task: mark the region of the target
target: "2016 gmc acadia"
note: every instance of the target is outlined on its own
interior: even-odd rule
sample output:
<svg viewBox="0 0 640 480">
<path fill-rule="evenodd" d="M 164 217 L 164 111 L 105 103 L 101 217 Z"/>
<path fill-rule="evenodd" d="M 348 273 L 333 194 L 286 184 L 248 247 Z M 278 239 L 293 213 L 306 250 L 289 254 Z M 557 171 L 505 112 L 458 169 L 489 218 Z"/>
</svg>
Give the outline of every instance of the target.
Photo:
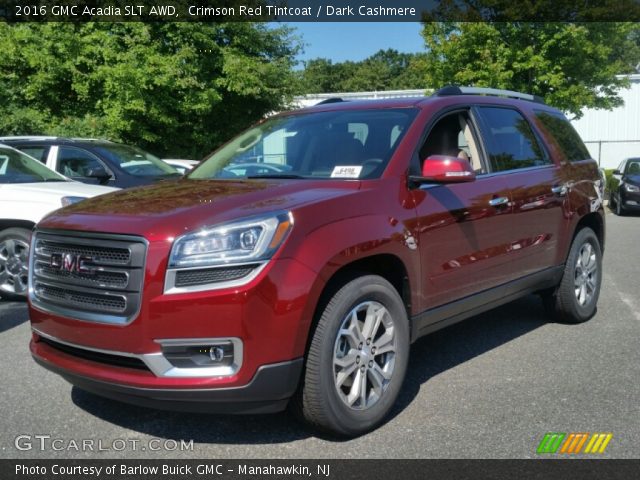
<svg viewBox="0 0 640 480">
<path fill-rule="evenodd" d="M 421 336 L 527 294 L 539 293 L 550 315 L 562 322 L 583 322 L 594 315 L 600 289 L 605 228 L 601 183 L 596 163 L 564 116 L 535 97 L 515 92 L 448 87 L 427 98 L 353 102 L 334 99 L 311 108 L 275 115 L 228 142 L 182 180 L 117 192 L 56 211 L 39 223 L 32 234 L 30 265 L 31 352 L 36 361 L 81 388 L 117 400 L 159 408 L 238 413 L 273 412 L 291 405 L 316 427 L 344 436 L 358 435 L 380 425 L 395 402 L 405 376 L 411 343 Z"/>
</svg>

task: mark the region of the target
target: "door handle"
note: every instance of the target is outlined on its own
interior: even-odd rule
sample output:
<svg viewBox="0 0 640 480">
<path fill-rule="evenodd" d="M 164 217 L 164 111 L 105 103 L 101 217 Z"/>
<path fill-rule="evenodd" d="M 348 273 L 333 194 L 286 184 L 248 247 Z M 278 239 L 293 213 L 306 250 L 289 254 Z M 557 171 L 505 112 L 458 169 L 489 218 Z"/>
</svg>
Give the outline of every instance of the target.
<svg viewBox="0 0 640 480">
<path fill-rule="evenodd" d="M 556 186 L 551 187 L 552 194 L 553 193 L 559 196 L 564 196 L 568 193 L 568 189 L 567 185 L 560 185 Z"/>
<path fill-rule="evenodd" d="M 495 197 L 497 198 L 493 198 L 489 201 L 489 205 L 493 207 L 497 207 L 505 205 L 507 205 L 509 201 L 508 197 Z"/>
</svg>

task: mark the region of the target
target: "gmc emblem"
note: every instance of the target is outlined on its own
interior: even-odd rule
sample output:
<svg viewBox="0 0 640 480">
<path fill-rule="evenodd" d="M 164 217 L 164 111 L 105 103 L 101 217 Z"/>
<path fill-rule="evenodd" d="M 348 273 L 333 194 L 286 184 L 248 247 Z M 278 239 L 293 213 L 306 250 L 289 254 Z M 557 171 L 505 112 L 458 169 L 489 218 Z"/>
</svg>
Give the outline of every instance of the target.
<svg viewBox="0 0 640 480">
<path fill-rule="evenodd" d="M 94 274 L 94 270 L 87 265 L 88 263 L 92 261 L 92 257 L 85 255 L 72 254 L 68 253 L 63 254 L 57 253 L 53 253 L 50 258 L 50 267 L 62 271 L 70 273 Z"/>
</svg>

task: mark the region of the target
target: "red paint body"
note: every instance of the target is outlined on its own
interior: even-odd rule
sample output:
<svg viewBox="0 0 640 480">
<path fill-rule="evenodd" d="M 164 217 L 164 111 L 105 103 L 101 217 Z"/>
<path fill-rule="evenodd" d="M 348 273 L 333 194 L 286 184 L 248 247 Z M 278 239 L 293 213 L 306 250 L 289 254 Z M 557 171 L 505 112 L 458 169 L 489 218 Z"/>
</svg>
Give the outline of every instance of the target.
<svg viewBox="0 0 640 480">
<path fill-rule="evenodd" d="M 39 342 L 36 333 L 31 344 L 32 354 L 45 362 L 81 376 L 116 384 L 158 388 L 234 387 L 248 384 L 260 366 L 304 357 L 314 312 L 324 288 L 338 270 L 356 261 L 375 255 L 390 255 L 400 260 L 406 271 L 409 288 L 408 303 L 412 316 L 540 270 L 564 263 L 576 225 L 587 214 L 603 215 L 601 204 L 593 208 L 596 195 L 593 183 L 599 178 L 595 161 L 566 164 L 531 115 L 534 109 L 549 109 L 540 104 L 496 98 L 458 96 L 370 103 L 348 102 L 318 106 L 314 110 L 415 107 L 419 112 L 400 143 L 381 178 L 374 180 L 184 180 L 118 192 L 54 212 L 39 224 L 38 228 L 137 235 L 148 240 L 142 307 L 136 318 L 127 326 L 108 325 L 53 316 L 31 306 L 30 315 L 34 329 L 73 344 L 118 352 L 149 353 L 160 350 L 156 338 L 240 337 L 244 343 L 244 363 L 237 375 L 224 378 L 158 378 L 149 372 L 111 366 L 75 358 Z M 470 104 L 506 105 L 520 109 L 547 145 L 554 165 L 500 174 L 478 175 L 475 181 L 418 188 L 409 181 L 409 164 L 430 123 L 443 109 Z M 167 295 L 162 293 L 169 254 L 174 237 L 199 228 L 274 210 L 291 210 L 295 221 L 291 234 L 261 274 L 246 286 L 231 289 Z M 573 182 L 568 197 L 553 197 L 549 188 L 563 181 Z M 508 206 L 498 209 L 487 206 L 491 198 L 508 196 Z"/>
</svg>

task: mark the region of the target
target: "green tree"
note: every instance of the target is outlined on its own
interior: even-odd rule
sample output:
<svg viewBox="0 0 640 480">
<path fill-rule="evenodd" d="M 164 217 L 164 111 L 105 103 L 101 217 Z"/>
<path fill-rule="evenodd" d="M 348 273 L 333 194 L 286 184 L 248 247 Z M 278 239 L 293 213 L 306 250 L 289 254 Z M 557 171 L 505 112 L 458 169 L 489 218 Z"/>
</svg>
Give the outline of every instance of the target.
<svg viewBox="0 0 640 480">
<path fill-rule="evenodd" d="M 625 79 L 616 78 L 617 74 L 631 73 L 639 60 L 637 38 L 639 26 L 632 23 L 577 23 L 433 22 L 424 24 L 422 33 L 428 49 L 423 67 L 426 87 L 437 88 L 447 85 L 478 86 L 517 90 L 542 96 L 550 104 L 579 117 L 584 107 L 609 109 L 622 104 L 617 92 L 627 84 Z"/>
<path fill-rule="evenodd" d="M 194 23 L 182 22 L 150 23 L 128 22 L 116 23 L 91 22 L 83 23 L 0 24 L 0 45 L 4 46 L 0 60 L 0 133 L 5 134 L 35 134 L 86 135 L 105 137 L 139 145 L 161 155 L 200 157 L 240 130 L 272 111 L 282 109 L 295 92 L 293 67 L 299 46 L 288 28 L 271 28 L 265 24 L 240 23 Z"/>
<path fill-rule="evenodd" d="M 401 53 L 392 49 L 378 51 L 373 55 L 359 62 L 349 61 L 334 63 L 330 60 L 321 58 L 307 61 L 304 69 L 300 74 L 300 82 L 302 93 L 316 93 L 393 90 L 398 89 L 410 89 L 423 88 L 424 84 L 423 74 L 421 65 L 424 60 L 424 54 Z"/>
</svg>

